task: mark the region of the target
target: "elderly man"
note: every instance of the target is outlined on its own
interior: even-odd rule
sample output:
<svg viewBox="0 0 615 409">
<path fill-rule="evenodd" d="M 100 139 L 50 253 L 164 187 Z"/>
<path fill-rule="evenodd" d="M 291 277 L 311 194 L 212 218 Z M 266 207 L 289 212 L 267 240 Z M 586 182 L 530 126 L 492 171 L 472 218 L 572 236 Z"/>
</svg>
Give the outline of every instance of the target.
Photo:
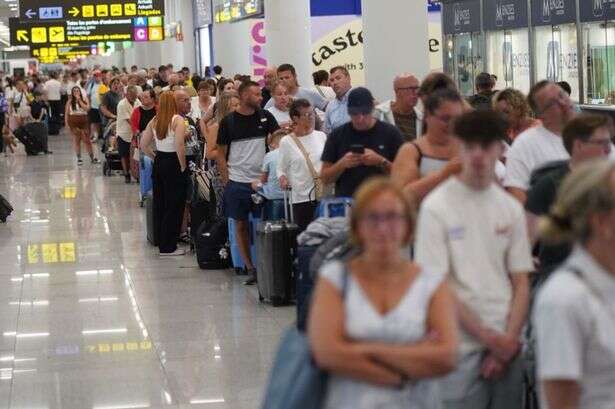
<svg viewBox="0 0 615 409">
<path fill-rule="evenodd" d="M 324 130 L 327 134 L 331 132 L 336 128 L 346 123 L 350 122 L 350 117 L 348 113 L 348 97 L 349 93 L 352 88 L 351 82 L 351 78 L 347 69 L 342 66 L 336 66 L 330 70 L 330 76 L 329 81 L 334 92 L 335 92 L 336 98 L 329 102 L 326 109 Z"/>
<path fill-rule="evenodd" d="M 167 86 L 162 88 L 163 91 L 175 91 L 174 87 L 179 85 L 180 83 L 180 78 L 178 74 L 177 73 L 173 73 L 168 76 L 168 84 Z"/>
<path fill-rule="evenodd" d="M 264 73 L 264 78 L 265 84 L 262 90 L 262 97 L 263 99 L 260 107 L 264 108 L 267 103 L 268 103 L 272 96 L 273 87 L 277 79 L 277 67 L 271 66 L 272 67 L 267 67 Z"/>
<path fill-rule="evenodd" d="M 116 111 L 117 117 L 116 129 L 118 149 L 121 159 L 123 172 L 125 177 L 125 183 L 131 183 L 130 168 L 130 148 L 133 135 L 131 123 L 131 117 L 134 109 L 140 105 L 140 102 L 137 98 L 139 94 L 137 87 L 133 85 L 128 85 L 125 98 L 121 99 L 117 105 Z"/>
<path fill-rule="evenodd" d="M 413 74 L 401 74 L 394 79 L 393 85 L 395 93 L 395 100 L 387 101 L 378 105 L 375 112 L 376 117 L 384 122 L 388 123 L 397 127 L 406 141 L 412 141 L 422 134 L 422 115 L 417 106 L 418 99 L 419 81 Z"/>
</svg>

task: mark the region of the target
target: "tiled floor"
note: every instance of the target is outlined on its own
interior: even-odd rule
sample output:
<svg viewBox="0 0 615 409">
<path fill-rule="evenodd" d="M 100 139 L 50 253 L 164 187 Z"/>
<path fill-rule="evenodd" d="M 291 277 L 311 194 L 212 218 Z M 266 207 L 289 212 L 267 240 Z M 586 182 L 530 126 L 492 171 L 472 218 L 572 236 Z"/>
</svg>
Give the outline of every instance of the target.
<svg viewBox="0 0 615 409">
<path fill-rule="evenodd" d="M 229 271 L 200 271 L 192 255 L 172 260 L 161 260 L 145 240 L 144 210 L 138 207 L 138 185 L 124 185 L 122 177 L 103 177 L 100 166 L 85 165 L 78 169 L 67 136 L 50 136 L 53 155 L 33 157 L 22 155 L 0 158 L 0 190 L 14 205 L 16 211 L 7 224 L 0 225 L 0 408 L 31 409 L 233 408 L 258 408 L 274 352 L 281 333 L 294 319 L 293 307 L 274 309 L 259 302 L 254 288 L 247 288 Z"/>
</svg>

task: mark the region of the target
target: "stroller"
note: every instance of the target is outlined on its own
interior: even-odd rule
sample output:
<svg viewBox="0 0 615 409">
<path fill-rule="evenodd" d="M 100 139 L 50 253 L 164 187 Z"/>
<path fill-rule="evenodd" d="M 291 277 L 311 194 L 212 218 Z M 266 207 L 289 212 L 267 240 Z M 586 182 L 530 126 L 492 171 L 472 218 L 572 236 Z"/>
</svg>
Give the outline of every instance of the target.
<svg viewBox="0 0 615 409">
<path fill-rule="evenodd" d="M 102 153 L 105 155 L 105 159 L 103 163 L 103 175 L 107 176 L 111 176 L 114 171 L 121 171 L 122 169 L 121 159 L 117 148 L 116 121 L 111 121 L 105 128 L 103 134 L 103 144 L 101 148 Z"/>
</svg>

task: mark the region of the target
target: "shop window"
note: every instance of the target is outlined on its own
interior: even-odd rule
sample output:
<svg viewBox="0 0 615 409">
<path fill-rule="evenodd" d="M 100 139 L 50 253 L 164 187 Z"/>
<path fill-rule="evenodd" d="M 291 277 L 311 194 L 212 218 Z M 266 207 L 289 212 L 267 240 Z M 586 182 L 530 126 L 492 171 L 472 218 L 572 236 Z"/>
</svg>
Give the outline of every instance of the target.
<svg viewBox="0 0 615 409">
<path fill-rule="evenodd" d="M 577 43 L 577 33 L 575 24 L 566 24 L 558 26 L 541 26 L 535 28 L 535 77 L 537 82 L 545 79 L 556 82 L 565 81 L 569 83 L 572 89 L 572 99 L 579 102 L 579 89 Z"/>
<path fill-rule="evenodd" d="M 494 31 L 487 33 L 487 55 L 489 55 L 488 67 L 487 71 L 497 76 L 496 89 L 515 88 L 525 93 L 529 92 L 530 86 L 530 67 L 529 44 L 529 36 L 527 28 L 522 29 Z"/>
<path fill-rule="evenodd" d="M 468 96 L 475 93 L 475 78 L 479 73 L 484 71 L 484 60 L 481 52 L 484 48 L 484 37 L 479 33 L 463 33 L 465 34 L 451 35 L 447 36 L 447 49 L 446 58 L 447 72 L 452 75 L 462 95 Z"/>
<path fill-rule="evenodd" d="M 590 104 L 604 104 L 615 105 L 615 22 L 599 22 L 595 23 L 587 23 L 583 24 L 583 69 L 586 93 L 586 102 Z"/>
</svg>

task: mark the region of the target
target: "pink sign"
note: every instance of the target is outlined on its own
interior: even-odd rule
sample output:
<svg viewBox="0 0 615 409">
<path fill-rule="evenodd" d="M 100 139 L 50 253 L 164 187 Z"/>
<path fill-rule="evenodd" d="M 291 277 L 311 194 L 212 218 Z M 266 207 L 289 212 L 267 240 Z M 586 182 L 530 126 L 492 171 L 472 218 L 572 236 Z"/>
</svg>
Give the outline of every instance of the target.
<svg viewBox="0 0 615 409">
<path fill-rule="evenodd" d="M 264 22 L 263 20 L 256 20 L 251 30 L 252 45 L 251 50 L 251 55 L 252 77 L 263 86 L 264 84 L 264 73 L 267 66 L 267 61 L 265 51 L 266 40 Z"/>
</svg>

